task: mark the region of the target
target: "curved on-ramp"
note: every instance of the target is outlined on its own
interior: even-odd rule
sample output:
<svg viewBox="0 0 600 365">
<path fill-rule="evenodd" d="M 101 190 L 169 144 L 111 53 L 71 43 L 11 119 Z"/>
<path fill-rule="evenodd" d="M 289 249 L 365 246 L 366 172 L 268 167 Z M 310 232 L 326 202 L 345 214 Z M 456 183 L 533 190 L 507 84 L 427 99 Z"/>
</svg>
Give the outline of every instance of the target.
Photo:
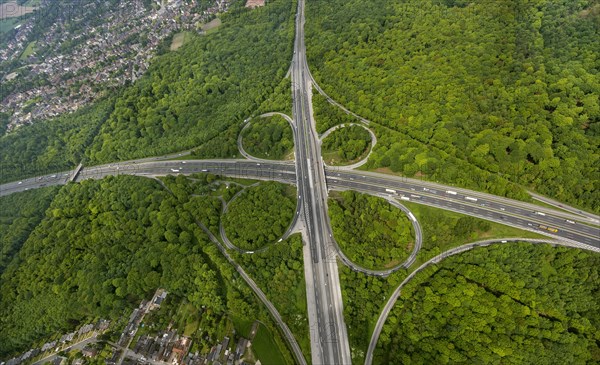
<svg viewBox="0 0 600 365">
<path fill-rule="evenodd" d="M 322 161 L 326 167 L 341 170 L 350 170 L 355 169 L 367 163 L 370 156 L 377 142 L 377 138 L 373 131 L 365 125 L 358 123 L 344 123 L 332 127 L 323 133 L 319 138 L 319 142 L 322 144 L 323 140 L 329 136 L 333 132 L 341 128 L 352 126 L 358 126 L 365 129 L 369 133 L 371 137 L 370 148 L 368 154 L 364 158 L 357 162 L 353 164 L 347 165 L 334 165 L 336 166 L 326 164 L 324 160 Z"/>
<path fill-rule="evenodd" d="M 402 263 L 392 268 L 385 270 L 374 270 L 365 268 L 355 263 L 344 254 L 331 231 L 330 232 L 330 238 L 335 248 L 337 254 L 341 261 L 352 270 L 358 272 L 368 275 L 374 276 L 387 277 L 391 274 L 399 270 L 408 268 L 413 264 L 416 259 L 416 257 L 422 246 L 423 236 L 421 227 L 412 212 L 405 206 L 388 196 L 380 196 L 388 201 L 388 203 L 401 210 L 407 215 L 413 226 L 415 233 L 415 245 L 409 257 Z M 328 227 L 332 227 L 328 216 Z"/>
<path fill-rule="evenodd" d="M 290 329 L 283 320 L 280 314 L 272 303 L 268 299 L 264 293 L 243 269 L 228 253 L 227 251 L 210 231 L 201 222 L 197 221 L 197 225 L 206 233 L 211 241 L 216 244 L 218 248 L 225 257 L 250 287 L 261 301 L 267 308 L 273 318 L 280 328 L 287 340 L 291 348 L 293 354 L 298 364 L 306 365 L 307 363 L 299 345 Z"/>
<path fill-rule="evenodd" d="M 237 144 L 240 154 L 244 157 L 249 160 L 266 163 L 278 162 L 287 163 L 293 163 L 293 161 L 277 160 L 272 160 L 260 158 L 253 156 L 245 151 L 242 141 L 243 137 L 243 131 L 251 125 L 250 118 L 249 118 L 244 121 L 244 125 L 239 134 L 237 140 Z M 265 113 L 256 118 L 265 118 L 277 115 L 283 117 L 289 124 L 292 130 L 293 135 L 295 144 L 295 126 L 292 118 L 287 115 L 283 113 L 277 112 L 271 112 Z"/>
<path fill-rule="evenodd" d="M 549 244 L 581 249 L 587 250 L 600 253 L 600 249 L 584 245 L 557 240 L 532 239 L 522 238 L 501 238 L 499 239 L 492 239 L 479 241 L 462 245 L 448 250 L 430 259 L 421 265 L 403 280 L 395 290 L 388 300 L 381 313 L 375 326 L 365 358 L 365 365 L 372 365 L 373 357 L 377 342 L 389 313 L 392 309 L 401 293 L 401 289 L 420 272 L 432 264 L 437 264 L 448 257 L 462 253 L 478 247 L 485 247 L 494 244 L 500 244 L 521 242 L 525 242 L 539 244 Z"/>
<path fill-rule="evenodd" d="M 243 254 L 251 254 L 263 252 L 268 249 L 273 245 L 281 242 L 289 237 L 293 231 L 296 225 L 299 214 L 299 200 L 297 199 L 296 209 L 292 220 L 284 234 L 281 236 L 279 240 L 271 244 L 269 243 L 265 244 L 264 246 L 254 250 L 246 250 L 239 247 L 232 243 L 228 238 L 224 229 L 223 223 L 223 219 L 219 219 L 219 234 L 226 247 L 229 249 L 235 250 Z M 248 189 L 259 185 L 261 183 L 255 183 L 245 187 L 230 198 L 229 202 L 223 201 L 223 206 L 221 216 L 226 215 L 229 205 L 232 203 L 243 193 Z"/>
</svg>

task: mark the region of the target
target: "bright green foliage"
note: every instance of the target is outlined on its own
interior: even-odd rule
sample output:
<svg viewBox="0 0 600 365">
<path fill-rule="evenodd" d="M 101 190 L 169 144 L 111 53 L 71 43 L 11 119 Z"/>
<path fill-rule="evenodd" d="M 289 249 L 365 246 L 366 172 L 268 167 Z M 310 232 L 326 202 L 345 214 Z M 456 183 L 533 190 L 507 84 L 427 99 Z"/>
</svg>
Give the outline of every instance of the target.
<svg viewBox="0 0 600 365">
<path fill-rule="evenodd" d="M 38 122 L 31 126 L 24 126 L 9 134 L 0 136 L 0 172 L 0 182 L 5 182 L 29 176 L 41 175 L 47 173 L 74 168 L 84 157 L 84 152 L 93 140 L 102 124 L 112 110 L 114 100 L 108 99 L 74 113 L 46 122 Z M 0 114 L 0 125 L 3 117 Z"/>
<path fill-rule="evenodd" d="M 554 248 L 548 245 L 512 244 L 480 248 L 447 259 L 423 273 L 405 287 L 382 332 L 374 363 L 415 364 L 475 363 L 496 364 L 594 364 L 600 362 L 600 298 L 598 294 L 600 290 L 600 255 L 574 249 Z"/>
<path fill-rule="evenodd" d="M 306 302 L 306 292 L 304 279 L 302 241 L 300 235 L 294 235 L 286 240 L 276 244 L 265 251 L 253 254 L 239 254 L 236 259 L 264 292 L 277 309 L 299 343 L 306 358 L 310 358 L 310 344 Z"/>
<path fill-rule="evenodd" d="M 211 139 L 204 143 L 196 149 L 192 151 L 192 156 L 202 159 L 217 158 L 237 158 L 241 156 L 238 149 L 237 143 L 237 139 L 241 129 L 241 125 L 237 123 L 230 126 L 225 130 L 215 136 Z"/>
<path fill-rule="evenodd" d="M 334 0 L 307 2 L 307 52 L 313 75 L 328 94 L 351 110 L 371 120 L 380 139 L 369 167 L 386 167 L 409 176 L 421 172 L 428 179 L 448 182 L 519 198 L 525 197 L 519 185 L 600 212 L 600 180 L 597 173 L 600 168 L 600 113 L 597 51 L 600 47 L 597 29 L 600 13 L 592 0 L 515 0 L 481 1 L 422 0 L 390 1 Z"/>
<path fill-rule="evenodd" d="M 287 121 L 279 115 L 275 115 L 271 117 L 257 119 L 253 119 L 250 126 L 243 131 L 243 137 L 242 141 L 245 151 L 253 156 L 260 158 L 276 160 L 282 160 L 291 152 L 294 146 L 292 131 Z"/>
<path fill-rule="evenodd" d="M 345 265 L 338 265 L 344 308 L 344 317 L 347 327 L 348 337 L 351 350 L 352 364 L 360 364 L 364 363 L 364 358 L 370 339 L 371 333 L 381 309 L 385 303 L 388 293 L 393 287 L 390 283 L 390 279 L 385 279 L 353 271 Z"/>
<path fill-rule="evenodd" d="M 240 195 L 229 205 L 227 213 L 223 217 L 223 225 L 228 238 L 238 247 L 247 250 L 254 250 L 276 241 L 284 234 L 290 224 L 295 212 L 296 203 L 295 190 L 283 184 L 274 182 L 265 182 L 257 186 L 249 188 Z"/>
<path fill-rule="evenodd" d="M 322 153 L 327 164 L 347 164 L 364 158 L 368 152 L 370 145 L 371 137 L 368 131 L 361 127 L 356 125 L 350 125 L 350 126 L 337 129 L 325 138 L 322 145 Z"/>
<path fill-rule="evenodd" d="M 329 103 L 326 98 L 313 89 L 312 100 L 316 123 L 316 131 L 321 134 L 334 126 L 345 123 L 356 123 L 357 121 L 354 117 L 347 114 L 337 107 Z"/>
<path fill-rule="evenodd" d="M 116 103 L 115 109 L 87 154 L 92 162 L 103 162 L 156 155 L 196 147 L 214 138 L 252 114 L 274 91 L 284 77 L 289 66 L 293 33 L 293 1 L 277 0 L 255 10 L 233 9 L 222 17 L 223 23 L 218 31 L 206 36 L 196 36 L 175 52 L 167 53 L 154 60 L 146 75 L 125 91 Z"/>
<path fill-rule="evenodd" d="M 281 365 L 290 364 L 282 354 L 281 355 L 280 349 L 277 343 L 273 338 L 273 332 L 260 324 L 252 345 L 252 349 L 255 353 L 260 361 L 261 364 L 270 365 Z"/>
<path fill-rule="evenodd" d="M 382 198 L 356 193 L 352 191 L 346 191 L 329 200 L 329 212 L 332 227 L 337 243 L 350 260 L 359 265 L 371 269 L 381 269 L 393 267 L 402 263 L 408 256 L 413 248 L 414 240 L 411 224 L 405 214 L 399 209 L 392 206 Z"/>
<path fill-rule="evenodd" d="M 159 287 L 164 287 L 170 292 L 183 296 L 195 307 L 206 306 L 216 313 L 228 311 L 250 318 L 256 318 L 257 313 L 254 300 L 248 287 L 240 283 L 234 270 L 214 245 L 209 243 L 204 232 L 198 226 L 195 220 L 214 216 L 212 204 L 196 205 L 190 204 L 189 211 L 169 192 L 152 180 L 128 176 L 120 176 L 68 185 L 62 188 L 46 212 L 46 216 L 33 231 L 18 253 L 18 260 L 13 260 L 0 277 L 0 356 L 4 357 L 8 354 L 31 345 L 32 341 L 56 331 L 67 331 L 85 320 L 92 320 L 100 316 L 111 318 L 121 315 L 123 308 L 135 306 Z"/>
<path fill-rule="evenodd" d="M 4 197 L 0 197 L 0 275 L 13 257 L 19 250 L 31 232 L 40 222 L 53 197 L 59 189 L 58 187 L 49 187 L 9 195 Z"/>
</svg>

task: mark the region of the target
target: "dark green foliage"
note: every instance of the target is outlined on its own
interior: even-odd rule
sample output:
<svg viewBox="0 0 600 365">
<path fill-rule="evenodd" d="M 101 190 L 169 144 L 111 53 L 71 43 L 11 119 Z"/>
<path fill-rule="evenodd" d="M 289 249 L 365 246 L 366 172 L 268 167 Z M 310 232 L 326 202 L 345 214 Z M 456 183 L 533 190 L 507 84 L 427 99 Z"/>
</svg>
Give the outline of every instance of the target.
<svg viewBox="0 0 600 365">
<path fill-rule="evenodd" d="M 282 117 L 278 115 L 273 115 L 275 116 L 264 118 L 250 120 L 251 125 L 243 131 L 243 137 L 242 141 L 245 151 L 251 155 L 260 158 L 276 160 L 280 160 L 285 158 L 290 153 L 294 146 L 292 131 L 287 121 Z"/>
<path fill-rule="evenodd" d="M 238 124 L 253 113 L 273 92 L 285 75 L 289 64 L 293 33 L 293 2 L 278 0 L 258 9 L 233 11 L 223 16 L 223 24 L 218 31 L 206 36 L 196 36 L 176 52 L 171 52 L 155 59 L 147 74 L 124 92 L 115 105 L 115 109 L 87 154 L 92 162 L 104 162 L 155 155 L 196 147 L 214 138 L 234 124 Z"/>
<path fill-rule="evenodd" d="M 192 156 L 203 159 L 216 158 L 235 158 L 240 157 L 239 151 L 237 145 L 237 139 L 241 129 L 240 124 L 235 124 L 230 126 L 224 131 L 220 133 L 205 143 L 200 146 L 192 152 Z"/>
<path fill-rule="evenodd" d="M 351 125 L 349 126 L 338 129 L 333 132 L 323 140 L 322 151 L 325 161 L 329 163 L 330 156 L 335 153 L 334 162 L 337 163 L 347 163 L 359 160 L 365 156 L 370 146 L 371 137 L 368 131 L 361 127 L 356 125 Z"/>
<path fill-rule="evenodd" d="M 0 197 L 0 274 L 19 250 L 31 232 L 39 223 L 43 217 L 45 211 L 59 188 L 57 187 L 48 187 L 9 195 L 4 197 Z"/>
<path fill-rule="evenodd" d="M 100 127 L 112 110 L 114 100 L 108 99 L 69 115 L 65 115 L 54 120 L 36 123 L 31 126 L 24 126 L 19 128 L 14 132 L 0 137 L 0 182 L 5 182 L 29 176 L 41 175 L 50 172 L 71 169 L 78 165 L 84 157 L 84 151 L 92 142 Z"/>
<path fill-rule="evenodd" d="M 344 317 L 346 322 L 349 342 L 351 349 L 352 364 L 360 364 L 364 363 L 364 358 L 370 339 L 372 329 L 385 302 L 388 293 L 393 287 L 390 283 L 390 279 L 385 279 L 367 275 L 353 271 L 344 265 L 338 265 L 343 301 L 344 299 Z"/>
<path fill-rule="evenodd" d="M 262 252 L 253 254 L 239 254 L 236 259 L 264 292 L 280 313 L 299 343 L 306 358 L 310 358 L 310 345 L 306 301 L 306 294 L 303 265 L 303 245 L 300 235 L 294 235 Z"/>
<path fill-rule="evenodd" d="M 442 181 L 518 198 L 526 198 L 520 185 L 591 210 L 600 211 L 600 180 L 597 173 L 600 168 L 600 118 L 597 52 L 600 47 L 598 6 L 587 0 L 567 0 L 549 1 L 509 0 L 474 2 L 442 0 L 409 0 L 401 2 L 388 1 L 336 0 L 307 2 L 307 49 L 313 75 L 328 94 L 351 110 L 371 120 L 380 139 L 368 167 L 385 167 L 408 176 L 422 173 L 427 179 Z"/>
<path fill-rule="evenodd" d="M 316 123 L 316 131 L 321 134 L 333 127 L 340 124 L 349 123 L 356 123 L 357 119 L 343 112 L 340 108 L 329 103 L 325 97 L 320 94 L 315 90 L 313 89 L 312 100 Z"/>
<path fill-rule="evenodd" d="M 412 231 L 412 226 L 405 214 L 399 209 L 394 207 L 381 198 L 348 191 L 339 194 L 339 198 L 333 198 L 329 200 L 329 212 L 332 227 L 336 240 L 342 250 L 350 260 L 359 265 L 371 269 L 381 269 L 394 267 L 402 263 L 409 256 L 414 244 L 414 239 Z"/>
<path fill-rule="evenodd" d="M 554 248 L 548 245 L 512 244 L 481 248 L 449 258 L 420 274 L 403 289 L 401 297 L 384 326 L 373 363 L 416 364 L 462 363 L 509 364 L 595 364 L 600 362 L 599 334 L 600 330 L 600 278 L 598 270 L 600 266 L 600 255 L 574 249 Z"/>
<path fill-rule="evenodd" d="M 135 306 L 158 287 L 164 287 L 172 293 L 183 296 L 196 307 L 206 306 L 216 313 L 229 311 L 254 319 L 257 314 L 251 293 L 248 288 L 240 283 L 234 270 L 196 224 L 196 220 L 214 216 L 215 207 L 211 204 L 190 204 L 187 209 L 171 194 L 154 181 L 138 177 L 120 176 L 68 185 L 62 188 L 46 212 L 46 216 L 25 242 L 17 256 L 5 270 L 0 279 L 1 296 L 0 301 L 0 353 L 2 357 L 31 345 L 32 341 L 56 331 L 67 331 L 77 324 L 100 316 L 112 318 L 121 314 L 124 308 Z"/>
<path fill-rule="evenodd" d="M 265 182 L 257 186 L 248 188 L 229 205 L 227 213 L 223 217 L 223 225 L 228 238 L 238 247 L 247 250 L 254 250 L 276 241 L 285 233 L 295 213 L 296 201 L 295 189 L 280 183 L 272 182 Z"/>
</svg>

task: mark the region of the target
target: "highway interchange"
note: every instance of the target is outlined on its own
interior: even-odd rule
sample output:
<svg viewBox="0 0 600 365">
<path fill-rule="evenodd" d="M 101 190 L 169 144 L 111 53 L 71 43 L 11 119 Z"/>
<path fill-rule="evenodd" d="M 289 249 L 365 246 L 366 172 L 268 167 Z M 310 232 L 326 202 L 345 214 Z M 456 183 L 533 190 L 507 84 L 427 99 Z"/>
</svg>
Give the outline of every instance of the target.
<svg viewBox="0 0 600 365">
<path fill-rule="evenodd" d="M 296 35 L 291 69 L 293 102 L 293 115 L 291 119 L 285 116 L 293 129 L 295 144 L 295 160 L 288 162 L 257 160 L 246 154 L 247 160 L 181 160 L 188 151 L 173 155 L 85 167 L 74 177 L 74 171 L 64 171 L 0 185 L 0 196 L 41 187 L 66 184 L 71 180 L 99 179 L 117 174 L 153 177 L 173 174 L 211 173 L 230 177 L 277 181 L 298 186 L 298 211 L 283 239 L 302 222 L 303 228 L 305 273 L 312 360 L 312 364 L 351 364 L 351 359 L 346 326 L 344 321 L 342 299 L 337 267 L 338 259 L 356 270 L 371 275 L 387 276 L 394 270 L 409 267 L 414 261 L 418 246 L 407 261 L 399 267 L 382 272 L 363 269 L 351 263 L 340 251 L 333 238 L 327 211 L 328 190 L 352 190 L 384 197 L 402 209 L 397 200 L 407 201 L 457 212 L 538 233 L 553 238 L 553 242 L 600 252 L 600 217 L 568 207 L 563 210 L 551 209 L 515 200 L 429 182 L 370 172 L 352 171 L 324 166 L 321 156 L 320 141 L 316 132 L 311 103 L 312 85 L 318 88 L 308 69 L 304 41 L 304 0 L 299 0 L 296 21 Z M 299 363 L 306 363 L 288 328 L 283 323 L 285 334 Z M 418 237 L 422 236 L 417 221 L 412 219 Z M 274 317 L 280 316 L 275 309 L 268 307 Z M 383 312 L 379 322 L 384 321 L 388 314 Z M 372 357 L 373 339 L 369 350 Z M 415 240 L 420 245 L 421 237 Z M 225 255 L 230 259 L 225 250 L 221 248 Z M 243 277 L 248 283 L 252 279 Z M 260 297 L 267 304 L 266 298 Z"/>
</svg>

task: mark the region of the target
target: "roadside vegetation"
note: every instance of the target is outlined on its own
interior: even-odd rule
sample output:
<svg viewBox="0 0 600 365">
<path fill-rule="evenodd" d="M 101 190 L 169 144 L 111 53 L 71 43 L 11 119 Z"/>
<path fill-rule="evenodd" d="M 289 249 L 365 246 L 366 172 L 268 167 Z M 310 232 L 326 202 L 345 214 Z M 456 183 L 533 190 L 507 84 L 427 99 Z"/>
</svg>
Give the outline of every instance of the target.
<svg viewBox="0 0 600 365">
<path fill-rule="evenodd" d="M 403 202 L 404 205 L 411 210 L 419 222 L 423 231 L 423 244 L 421 249 L 412 268 L 416 268 L 422 263 L 443 252 L 463 244 L 487 239 L 516 237 L 521 238 L 534 238 L 547 239 L 547 236 L 470 216 L 410 202 Z"/>
<path fill-rule="evenodd" d="M 290 224 L 295 213 L 296 201 L 296 193 L 294 188 L 281 183 L 271 182 L 266 182 L 250 188 L 243 192 L 228 206 L 228 211 L 222 217 L 224 230 L 229 240 L 238 247 L 245 250 L 256 250 L 276 241 L 282 237 Z"/>
<path fill-rule="evenodd" d="M 356 123 L 357 119 L 347 114 L 337 107 L 329 103 L 325 97 L 319 94 L 317 90 L 313 88 L 312 93 L 312 101 L 316 124 L 316 131 L 320 134 L 337 125 L 347 123 Z"/>
<path fill-rule="evenodd" d="M 253 114 L 272 93 L 286 74 L 291 53 L 293 33 L 293 2 L 277 0 L 260 9 L 250 11 L 235 7 L 223 15 L 219 31 L 203 37 L 195 37 L 175 52 L 169 52 L 155 59 L 147 73 L 133 85 L 125 90 L 116 103 L 115 108 L 87 153 L 91 163 L 98 163 L 163 154 L 197 147 L 209 141 Z"/>
<path fill-rule="evenodd" d="M 341 249 L 351 261 L 358 265 L 368 269 L 382 270 L 391 268 L 400 264 L 408 257 L 414 246 L 414 232 L 411 224 L 404 212 L 388 203 L 385 199 L 349 191 L 338 193 L 331 193 L 329 201 L 329 213 L 334 236 Z"/>
<path fill-rule="evenodd" d="M 23 127 L 10 134 L 0 135 L 0 172 L 0 183 L 12 181 L 26 177 L 33 176 L 75 168 L 85 157 L 84 152 L 92 142 L 101 126 L 112 111 L 114 99 L 106 99 L 72 114 L 65 115 L 51 121 L 36 123 L 30 126 Z M 3 119 L 0 114 L 0 123 Z"/>
<path fill-rule="evenodd" d="M 385 278 L 369 276 L 353 271 L 344 265 L 339 263 L 340 282 L 344 304 L 344 314 L 347 325 L 353 363 L 363 363 L 372 332 L 383 307 L 394 290 L 410 272 L 429 259 L 451 248 L 482 239 L 512 237 L 535 238 L 546 238 L 534 233 L 513 228 L 460 214 L 424 206 L 410 202 L 401 202 L 411 210 L 420 223 L 423 233 L 423 245 L 417 256 L 415 263 L 407 270 L 400 270 Z M 374 361 L 374 364 L 387 362 Z M 512 243 L 506 246 L 512 247 Z"/>
<path fill-rule="evenodd" d="M 405 286 L 383 329 L 373 363 L 390 363 L 401 364 L 416 363 L 557 364 L 590 364 L 600 362 L 600 348 L 597 337 L 600 330 L 599 280 L 600 255 L 576 249 L 519 243 L 478 248 L 463 254 L 450 257 L 420 273 Z"/>
<path fill-rule="evenodd" d="M 282 160 L 287 158 L 291 153 L 294 147 L 293 134 L 291 129 L 287 121 L 279 115 L 263 118 L 256 118 L 250 121 L 251 125 L 242 131 L 242 144 L 246 152 L 255 157 L 274 160 Z"/>
<path fill-rule="evenodd" d="M 53 198 L 59 189 L 59 187 L 48 187 L 9 195 L 0 198 L 0 275 L 9 263 L 13 260 L 23 244 L 27 239 L 29 235 L 44 217 L 45 212 Z"/>
<path fill-rule="evenodd" d="M 592 211 L 600 212 L 600 181 L 597 176 L 600 153 L 597 147 L 600 134 L 600 82 L 597 76 L 596 55 L 600 45 L 597 29 L 599 11 L 594 2 L 584 0 L 570 1 L 566 0 L 533 2 L 525 0 L 482 2 L 427 0 L 387 1 L 336 0 L 307 2 L 306 28 L 308 60 L 315 79 L 329 96 L 370 121 L 379 140 L 367 167 L 373 169 L 385 167 L 398 174 L 454 184 L 495 194 L 528 200 L 525 188 Z"/>
<path fill-rule="evenodd" d="M 329 165 L 346 165 L 354 163 L 366 158 L 369 152 L 372 141 L 371 136 L 368 131 L 361 127 L 356 125 L 349 125 L 351 126 L 342 127 L 334 131 L 323 140 L 322 149 L 323 160 Z"/>
<path fill-rule="evenodd" d="M 18 253 L 19 260 L 12 260 L 0 276 L 0 327 L 0 356 L 4 358 L 29 347 L 35 341 L 58 331 L 67 332 L 83 322 L 101 317 L 111 319 L 120 317 L 124 308 L 135 308 L 142 298 L 147 298 L 159 287 L 163 287 L 172 294 L 184 298 L 196 308 L 205 307 L 217 316 L 226 312 L 251 320 L 258 318 L 269 325 L 285 351 L 285 343 L 271 322 L 266 312 L 232 267 L 196 223 L 196 219 L 208 226 L 214 225 L 218 209 L 211 197 L 206 204 L 185 204 L 155 181 L 149 179 L 129 176 L 106 177 L 98 181 L 88 180 L 62 187 L 47 209 L 39 225 L 29 234 Z M 24 228 L 13 223 L 3 235 L 16 237 Z M 201 180 L 199 175 L 193 192 L 199 195 L 207 190 L 204 185 L 211 182 Z M 34 209 L 25 204 L 22 210 Z M 13 195 L 9 199 L 18 199 L 19 195 Z M 288 351 L 285 358 L 292 358 Z"/>
<path fill-rule="evenodd" d="M 236 260 L 256 282 L 277 309 L 297 340 L 306 359 L 310 359 L 310 342 L 303 263 L 303 246 L 300 234 L 295 234 L 265 251 L 253 254 L 236 254 Z"/>
</svg>

